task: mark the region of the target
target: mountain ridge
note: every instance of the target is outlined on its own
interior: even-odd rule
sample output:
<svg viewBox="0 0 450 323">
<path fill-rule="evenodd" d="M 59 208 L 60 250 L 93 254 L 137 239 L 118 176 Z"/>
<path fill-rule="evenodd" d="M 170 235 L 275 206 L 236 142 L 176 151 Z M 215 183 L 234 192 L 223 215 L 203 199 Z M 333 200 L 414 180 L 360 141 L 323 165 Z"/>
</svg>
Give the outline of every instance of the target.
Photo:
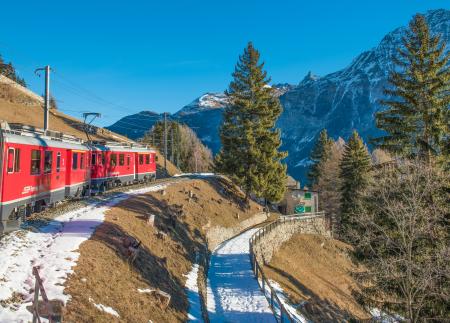
<svg viewBox="0 0 450 323">
<path fill-rule="evenodd" d="M 386 34 L 376 46 L 359 54 L 344 68 L 320 77 L 310 72 L 296 85 L 286 84 L 277 84 L 272 86 L 278 89 L 278 94 L 284 109 L 276 125 L 281 128 L 283 145 L 281 149 L 288 151 L 289 155 L 286 159 L 289 173 L 297 179 L 304 180 L 309 160 L 310 151 L 318 134 L 325 127 L 331 136 L 336 139 L 340 137 L 347 138 L 355 128 L 365 141 L 382 133 L 375 127 L 374 114 L 383 108 L 377 101 L 384 97 L 383 90 L 388 86 L 387 77 L 394 67 L 392 59 L 398 55 L 397 48 L 401 47 L 401 41 L 408 27 L 401 26 Z M 171 117 L 191 127 L 202 141 L 206 145 L 216 154 L 220 148 L 220 140 L 218 131 L 222 120 L 222 111 L 228 101 L 223 93 L 211 93 L 207 92 L 178 111 Z M 450 44 L 450 10 L 441 9 L 427 11 L 424 15 L 429 24 L 432 34 L 441 34 L 444 41 Z M 152 125 L 149 121 L 144 128 L 149 129 Z M 450 50 L 447 44 L 446 51 Z"/>
</svg>

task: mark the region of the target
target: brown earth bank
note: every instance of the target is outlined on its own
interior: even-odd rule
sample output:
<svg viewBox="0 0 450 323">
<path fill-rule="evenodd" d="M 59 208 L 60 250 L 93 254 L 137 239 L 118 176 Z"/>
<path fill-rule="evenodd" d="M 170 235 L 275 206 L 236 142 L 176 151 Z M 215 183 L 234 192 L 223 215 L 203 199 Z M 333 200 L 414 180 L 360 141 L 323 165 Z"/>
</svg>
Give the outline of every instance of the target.
<svg viewBox="0 0 450 323">
<path fill-rule="evenodd" d="M 358 304 L 351 291 L 358 287 L 349 273 L 359 269 L 351 260 L 349 254 L 351 246 L 343 242 L 318 235 L 306 234 L 295 234 L 292 238 L 283 244 L 279 250 L 275 252 L 269 264 L 264 267 L 264 271 L 269 278 L 279 283 L 293 304 L 304 304 L 299 307 L 300 312 L 314 322 L 340 322 L 356 320 L 356 321 L 369 319 L 370 315 Z"/>
<path fill-rule="evenodd" d="M 7 84 L 0 83 L 0 120 L 4 120 L 10 123 L 17 123 L 38 128 L 43 128 L 44 112 L 42 104 L 11 86 Z M 50 118 L 49 123 L 49 129 L 67 134 L 72 135 L 83 140 L 87 140 L 85 132 L 83 130 L 83 121 L 65 114 L 55 109 L 51 109 L 49 114 Z M 123 136 L 99 127 L 98 135 L 91 135 L 91 139 L 96 140 L 101 140 L 121 142 L 130 142 L 132 141 Z M 164 159 L 158 151 L 157 153 L 158 158 L 157 162 L 158 178 L 164 177 L 167 175 L 171 176 L 181 172 L 169 161 L 167 161 L 167 173 L 164 169 Z"/>
<path fill-rule="evenodd" d="M 188 302 L 184 288 L 187 274 L 195 262 L 205 263 L 208 253 L 206 246 L 206 231 L 211 226 L 234 227 L 260 211 L 261 207 L 252 201 L 247 209 L 242 203 L 243 194 L 225 178 L 206 178 L 204 179 L 189 179 L 171 184 L 163 191 L 149 193 L 134 197 L 122 202 L 108 211 L 104 223 L 99 226 L 90 240 L 83 243 L 80 247 L 80 257 L 73 273 L 66 282 L 65 292 L 71 295 L 71 299 L 65 307 L 63 317 L 65 322 L 154 322 L 178 322 L 187 320 Z M 132 237 L 141 242 L 137 256 L 134 262 L 130 264 L 127 260 L 123 243 L 125 237 Z M 137 289 L 159 289 L 172 297 L 167 309 L 155 293 L 140 293 Z M 110 306 L 119 313 L 121 319 L 95 308 L 94 303 Z M 148 214 L 155 214 L 154 226 L 146 222 Z M 205 272 L 201 267 L 200 276 Z M 238 219 L 236 213 L 240 214 Z"/>
</svg>

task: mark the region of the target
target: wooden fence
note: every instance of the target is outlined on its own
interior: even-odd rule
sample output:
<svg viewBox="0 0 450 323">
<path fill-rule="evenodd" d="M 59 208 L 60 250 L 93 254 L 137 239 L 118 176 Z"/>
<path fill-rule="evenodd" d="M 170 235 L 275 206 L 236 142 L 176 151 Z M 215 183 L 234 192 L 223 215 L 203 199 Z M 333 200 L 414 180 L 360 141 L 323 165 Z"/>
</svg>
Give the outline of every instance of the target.
<svg viewBox="0 0 450 323">
<path fill-rule="evenodd" d="M 296 322 L 290 313 L 288 312 L 279 298 L 275 289 L 271 285 L 258 261 L 254 248 L 265 236 L 279 226 L 291 222 L 291 221 L 300 222 L 308 221 L 325 216 L 324 212 L 319 212 L 317 213 L 312 213 L 308 215 L 298 215 L 298 214 L 287 216 L 283 216 L 271 223 L 266 225 L 254 233 L 251 237 L 249 241 L 250 258 L 252 269 L 257 279 L 259 285 L 269 302 L 271 308 L 278 322 L 284 323 L 285 322 Z"/>
</svg>

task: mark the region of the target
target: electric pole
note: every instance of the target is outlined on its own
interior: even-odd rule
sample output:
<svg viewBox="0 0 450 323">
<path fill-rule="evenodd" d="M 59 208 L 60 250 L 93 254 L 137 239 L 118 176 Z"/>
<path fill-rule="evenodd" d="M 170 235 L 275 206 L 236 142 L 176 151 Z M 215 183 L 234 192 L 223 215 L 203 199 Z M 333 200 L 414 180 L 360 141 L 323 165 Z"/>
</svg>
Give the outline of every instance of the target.
<svg viewBox="0 0 450 323">
<path fill-rule="evenodd" d="M 46 134 L 49 127 L 49 119 L 50 99 L 50 71 L 51 69 L 49 65 L 45 66 L 46 67 L 36 69 L 35 72 L 38 76 L 40 76 L 39 71 L 45 71 L 45 89 L 44 108 L 44 134 Z"/>
<path fill-rule="evenodd" d="M 164 167 L 167 174 L 167 112 L 164 112 Z"/>
</svg>

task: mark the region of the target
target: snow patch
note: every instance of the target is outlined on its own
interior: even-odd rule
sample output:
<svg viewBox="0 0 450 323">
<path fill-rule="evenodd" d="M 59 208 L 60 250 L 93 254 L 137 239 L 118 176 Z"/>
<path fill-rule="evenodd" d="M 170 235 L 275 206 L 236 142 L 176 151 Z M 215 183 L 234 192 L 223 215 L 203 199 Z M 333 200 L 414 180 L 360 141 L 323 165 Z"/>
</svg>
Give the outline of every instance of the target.
<svg viewBox="0 0 450 323">
<path fill-rule="evenodd" d="M 3 237 L 0 241 L 0 300 L 5 301 L 12 298 L 13 294 L 19 294 L 23 300 L 22 303 L 4 307 L 0 306 L 0 322 L 29 322 L 32 317 L 31 313 L 25 308 L 32 303 L 35 279 L 32 273 L 32 267 L 37 266 L 49 299 L 60 299 L 65 303 L 70 299 L 70 295 L 64 294 L 64 284 L 69 274 L 73 273 L 73 269 L 79 257 L 78 249 L 82 242 L 90 238 L 97 226 L 103 222 L 106 211 L 120 202 L 132 196 L 165 188 L 168 185 L 155 185 L 148 187 L 130 190 L 125 193 L 120 193 L 99 202 L 93 202 L 85 207 L 62 214 L 35 232 L 20 230 L 11 233 Z"/>
<path fill-rule="evenodd" d="M 270 284 L 275 291 L 279 299 L 283 306 L 289 314 L 294 320 L 294 322 L 305 323 L 311 323 L 311 321 L 304 317 L 297 309 L 300 305 L 295 305 L 291 304 L 286 294 L 280 285 L 276 281 L 270 280 L 269 281 Z M 265 292 L 268 297 L 270 297 L 270 290 L 269 286 L 265 285 Z M 280 309 L 274 301 L 274 305 L 276 308 L 276 312 L 280 312 Z"/>
<path fill-rule="evenodd" d="M 200 322 L 202 317 L 201 309 L 201 305 L 198 286 L 197 284 L 199 265 L 197 264 L 193 264 L 191 271 L 186 275 L 187 279 L 185 287 L 187 291 L 187 297 L 189 302 L 188 319 L 189 322 Z"/>
<path fill-rule="evenodd" d="M 89 300 L 95 307 L 101 311 L 102 311 L 117 317 L 120 318 L 120 316 L 117 311 L 116 311 L 112 308 L 108 306 L 106 306 L 102 304 L 98 304 L 94 302 L 92 298 L 89 298 Z"/>
</svg>

